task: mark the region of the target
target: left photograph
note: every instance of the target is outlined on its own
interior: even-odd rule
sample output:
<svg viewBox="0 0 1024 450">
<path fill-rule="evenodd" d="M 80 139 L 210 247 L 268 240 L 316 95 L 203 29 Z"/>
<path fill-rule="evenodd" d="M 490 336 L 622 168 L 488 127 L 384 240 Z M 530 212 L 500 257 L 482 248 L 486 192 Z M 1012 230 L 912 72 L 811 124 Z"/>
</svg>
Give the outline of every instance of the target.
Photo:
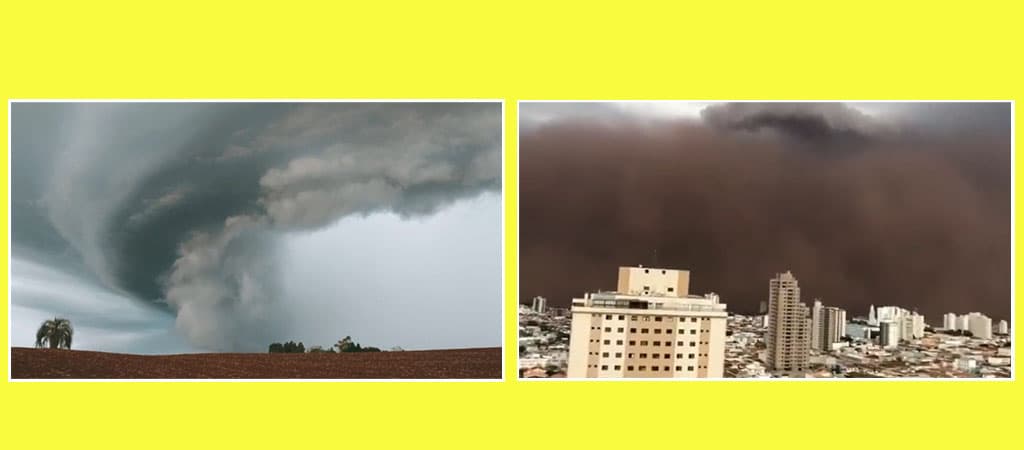
<svg viewBox="0 0 1024 450">
<path fill-rule="evenodd" d="M 362 101 L 356 102 L 120 101 L 102 102 L 10 101 L 9 106 L 9 306 L 10 379 L 378 379 L 502 379 L 502 195 L 503 103 L 499 101 Z"/>
</svg>

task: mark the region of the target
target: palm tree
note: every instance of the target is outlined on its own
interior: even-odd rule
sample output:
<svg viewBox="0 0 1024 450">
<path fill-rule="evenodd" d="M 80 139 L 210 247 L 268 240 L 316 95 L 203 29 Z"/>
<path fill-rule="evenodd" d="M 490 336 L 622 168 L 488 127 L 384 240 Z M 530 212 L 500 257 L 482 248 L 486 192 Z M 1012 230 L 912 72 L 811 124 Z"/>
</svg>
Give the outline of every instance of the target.
<svg viewBox="0 0 1024 450">
<path fill-rule="evenodd" d="M 72 343 L 73 329 L 69 320 L 61 318 L 53 318 L 55 319 L 45 321 L 41 326 L 37 332 L 36 341 L 36 347 L 42 347 L 48 343 L 49 348 L 53 349 L 62 348 L 70 349 Z"/>
</svg>

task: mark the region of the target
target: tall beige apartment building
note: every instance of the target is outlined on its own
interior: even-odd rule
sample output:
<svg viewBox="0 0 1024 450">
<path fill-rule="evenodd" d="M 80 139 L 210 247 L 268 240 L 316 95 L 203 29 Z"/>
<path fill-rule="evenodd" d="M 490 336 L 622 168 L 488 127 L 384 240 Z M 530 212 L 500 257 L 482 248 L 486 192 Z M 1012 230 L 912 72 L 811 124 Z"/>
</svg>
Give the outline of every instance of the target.
<svg viewBox="0 0 1024 450">
<path fill-rule="evenodd" d="M 717 295 L 689 296 L 689 271 L 639 267 L 620 267 L 616 292 L 587 293 L 582 299 L 574 299 L 572 303 L 572 319 L 567 376 L 571 378 L 721 378 L 723 374 L 725 337 L 727 312 Z"/>
<path fill-rule="evenodd" d="M 789 270 L 770 280 L 768 323 L 769 328 L 766 336 L 767 354 L 766 368 L 772 372 L 796 376 L 804 373 L 808 367 L 808 359 L 811 341 L 810 336 L 812 325 L 808 307 L 800 301 L 800 289 L 797 280 Z"/>
</svg>

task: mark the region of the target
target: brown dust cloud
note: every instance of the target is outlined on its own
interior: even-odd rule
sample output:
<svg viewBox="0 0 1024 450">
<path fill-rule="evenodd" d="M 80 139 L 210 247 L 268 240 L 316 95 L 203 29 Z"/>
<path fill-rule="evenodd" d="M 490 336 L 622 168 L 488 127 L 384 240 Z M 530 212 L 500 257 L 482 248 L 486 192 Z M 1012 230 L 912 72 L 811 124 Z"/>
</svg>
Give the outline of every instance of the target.
<svg viewBox="0 0 1024 450">
<path fill-rule="evenodd" d="M 640 265 L 691 270 L 691 294 L 718 293 L 733 312 L 756 312 L 761 301 L 767 301 L 769 278 L 790 269 L 799 280 L 804 302 L 819 298 L 826 304 L 846 308 L 852 316 L 866 315 L 869 305 L 897 305 L 924 313 L 929 324 L 941 324 L 942 313 L 979 311 L 998 319 L 1010 319 L 1010 242 L 1011 236 L 1010 109 L 1008 104 L 924 104 L 901 108 L 891 116 L 873 117 L 844 104 L 732 104 L 709 105 L 695 118 L 638 118 L 623 114 L 573 114 L 523 126 L 520 137 L 520 296 L 523 303 L 540 294 L 553 306 L 564 306 L 586 292 L 615 289 L 617 266 Z M 578 104 L 578 111 L 609 107 L 602 104 Z"/>
</svg>

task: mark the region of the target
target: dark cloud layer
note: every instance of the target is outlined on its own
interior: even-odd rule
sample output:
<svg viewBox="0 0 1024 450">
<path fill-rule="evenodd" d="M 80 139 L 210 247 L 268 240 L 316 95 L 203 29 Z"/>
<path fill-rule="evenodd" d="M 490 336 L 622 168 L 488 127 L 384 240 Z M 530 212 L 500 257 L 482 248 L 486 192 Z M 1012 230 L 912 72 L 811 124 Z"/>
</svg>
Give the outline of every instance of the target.
<svg viewBox="0 0 1024 450">
<path fill-rule="evenodd" d="M 705 122 L 694 120 L 609 122 L 560 120 L 524 132 L 520 148 L 520 244 L 521 296 L 543 295 L 562 307 L 584 292 L 614 288 L 617 266 L 641 264 L 690 269 L 693 292 L 717 291 L 734 311 L 755 311 L 759 302 L 767 299 L 769 277 L 790 268 L 798 278 L 807 301 L 814 297 L 864 315 L 868 306 L 892 304 L 920 310 L 934 324 L 945 311 L 981 311 L 998 318 L 1010 319 L 1010 182 L 1009 106 L 1003 105 L 928 105 L 920 112 L 926 117 L 938 108 L 982 110 L 985 123 L 973 123 L 969 117 L 957 122 L 958 133 L 944 126 L 941 133 L 915 122 L 914 110 L 902 111 L 899 131 L 836 105 L 805 108 L 767 105 L 712 107 L 704 111 Z M 837 155 L 829 150 L 837 147 L 855 150 Z M 1003 126 L 992 124 L 988 117 L 1001 117 Z"/>
</svg>

